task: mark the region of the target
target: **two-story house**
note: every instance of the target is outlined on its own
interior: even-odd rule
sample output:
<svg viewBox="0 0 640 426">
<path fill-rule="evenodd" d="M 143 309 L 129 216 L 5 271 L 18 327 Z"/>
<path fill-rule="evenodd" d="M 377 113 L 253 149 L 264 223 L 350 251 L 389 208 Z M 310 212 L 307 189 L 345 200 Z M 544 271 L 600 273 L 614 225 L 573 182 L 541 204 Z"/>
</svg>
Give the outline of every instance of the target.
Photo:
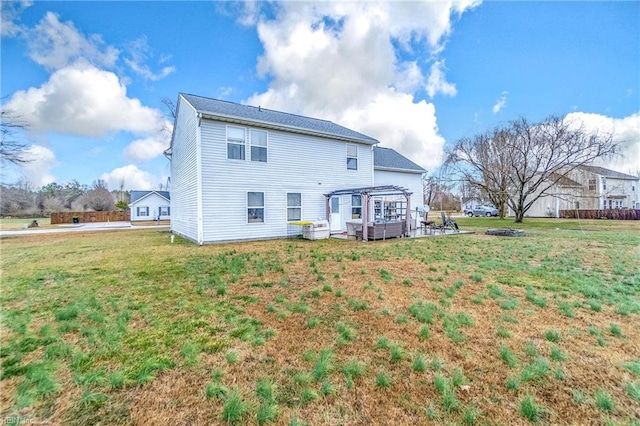
<svg viewBox="0 0 640 426">
<path fill-rule="evenodd" d="M 528 211 L 526 216 L 541 217 L 560 217 L 560 210 L 583 210 L 640 208 L 640 198 L 638 194 L 638 186 L 640 178 L 598 166 L 581 165 L 558 177 L 557 183 L 547 190 L 545 195 L 536 200 Z"/>
<path fill-rule="evenodd" d="M 276 238 L 291 235 L 289 221 L 327 219 L 327 201 L 325 195 L 338 189 L 374 186 L 374 147 L 378 140 L 328 121 L 187 94 L 179 94 L 174 129 L 170 148 L 165 152 L 171 162 L 171 231 L 201 244 L 225 241 Z M 332 232 L 346 231 L 346 221 L 353 218 L 352 196 L 342 195 L 331 203 L 336 208 L 330 215 Z M 421 175 L 414 169 L 412 175 L 421 180 Z M 408 170 L 396 170 L 399 174 Z"/>
<path fill-rule="evenodd" d="M 581 203 L 581 208 L 586 209 L 613 209 L 640 208 L 640 198 L 638 195 L 638 184 L 640 181 L 639 177 L 630 175 L 605 168 L 597 166 L 582 166 L 573 172 L 574 179 L 579 179 L 583 184 L 586 190 Z"/>
</svg>

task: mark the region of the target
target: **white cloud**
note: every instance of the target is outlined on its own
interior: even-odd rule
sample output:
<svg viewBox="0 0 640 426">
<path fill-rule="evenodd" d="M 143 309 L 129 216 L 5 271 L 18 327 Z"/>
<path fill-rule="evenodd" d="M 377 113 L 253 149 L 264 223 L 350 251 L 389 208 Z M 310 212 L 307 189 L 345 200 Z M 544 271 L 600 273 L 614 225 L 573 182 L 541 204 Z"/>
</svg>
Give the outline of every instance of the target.
<svg viewBox="0 0 640 426">
<path fill-rule="evenodd" d="M 100 36 L 95 34 L 86 36 L 76 29 L 75 25 L 69 21 L 64 23 L 60 21 L 58 15 L 52 12 L 47 12 L 40 22 L 33 28 L 26 32 L 29 58 L 51 71 L 66 67 L 79 60 L 85 61 L 100 67 L 112 68 L 118 59 L 119 52 L 116 48 L 106 45 Z"/>
<path fill-rule="evenodd" d="M 424 76 L 416 61 L 405 61 L 398 65 L 396 72 L 396 81 L 393 85 L 399 92 L 412 93 L 423 86 L 424 86 Z"/>
<path fill-rule="evenodd" d="M 134 72 L 144 78 L 153 81 L 161 80 L 175 71 L 175 67 L 171 66 L 165 67 L 156 73 L 153 72 L 145 63 L 152 55 L 152 50 L 148 44 L 147 37 L 143 36 L 130 43 L 128 47 L 128 52 L 129 58 L 124 58 L 124 62 Z M 161 56 L 159 63 L 163 63 L 171 58 L 167 56 Z"/>
<path fill-rule="evenodd" d="M 161 131 L 152 136 L 136 140 L 126 147 L 124 152 L 125 156 L 129 161 L 136 162 L 147 160 L 160 156 L 169 147 L 173 126 L 170 122 L 165 122 L 166 130 Z"/>
<path fill-rule="evenodd" d="M 51 171 L 52 167 L 56 164 L 56 158 L 52 150 L 43 146 L 37 145 L 32 145 L 25 150 L 24 155 L 26 162 L 21 164 L 20 168 L 22 173 L 28 182 L 35 188 L 39 188 L 56 180 Z"/>
<path fill-rule="evenodd" d="M 492 108 L 493 114 L 497 114 L 498 113 L 506 106 L 507 102 L 507 97 L 508 93 L 507 91 L 503 91 L 500 97 L 496 102 Z"/>
<path fill-rule="evenodd" d="M 432 168 L 441 157 L 443 141 L 438 134 L 434 106 L 428 102 L 414 102 L 414 91 L 425 86 L 423 73 L 414 60 L 401 60 L 401 50 L 410 56 L 414 47 L 426 48 L 431 56 L 440 51 L 451 28 L 452 17 L 477 4 L 476 2 L 428 1 L 406 2 L 284 2 L 269 15 L 275 18 L 253 16 L 253 20 L 243 16 L 245 22 L 257 22 L 258 35 L 263 45 L 264 53 L 258 60 L 258 74 L 272 78 L 268 90 L 248 98 L 247 103 L 331 120 L 367 134 L 380 140 L 383 146 L 390 146 L 427 168 Z M 455 95 L 455 85 L 446 81 L 443 70 L 445 62 L 436 62 L 432 68 L 427 86 L 431 96 L 439 93 Z"/>
<path fill-rule="evenodd" d="M 40 132 L 50 131 L 81 136 L 98 138 L 108 133 L 124 130 L 139 134 L 154 133 L 163 127 L 164 119 L 159 110 L 143 106 L 138 99 L 127 97 L 125 88 L 114 73 L 98 69 L 92 65 L 77 63 L 71 66 L 61 69 L 52 74 L 49 80 L 40 87 L 16 92 L 5 106 L 25 118 L 29 123 L 31 131 Z"/>
<path fill-rule="evenodd" d="M 156 179 L 149 173 L 139 169 L 134 165 L 127 165 L 113 170 L 107 173 L 103 173 L 100 178 L 108 183 L 108 187 L 113 189 L 117 188 L 119 189 L 122 183 L 125 190 L 150 190 L 155 189 L 157 185 L 154 184 Z"/>
<path fill-rule="evenodd" d="M 438 93 L 449 96 L 454 96 L 458 93 L 455 85 L 446 81 L 444 69 L 444 61 L 437 61 L 432 64 L 426 86 L 425 88 L 429 97 L 433 98 Z"/>
<path fill-rule="evenodd" d="M 579 112 L 567 114 L 566 119 L 578 123 L 583 123 L 586 131 L 604 134 L 613 134 L 614 140 L 620 144 L 620 155 L 600 165 L 625 173 L 636 174 L 640 173 L 640 112 L 635 113 L 627 117 L 618 119 L 609 117 L 599 114 Z"/>
<path fill-rule="evenodd" d="M 392 91 L 380 94 L 364 107 L 355 107 L 342 112 L 340 122 L 349 128 L 358 129 L 369 135 L 383 135 L 380 146 L 393 148 L 428 170 L 433 170 L 441 163 L 444 140 L 438 133 L 434 104 L 423 101 L 416 103 L 411 95 Z"/>
<path fill-rule="evenodd" d="M 234 89 L 231 87 L 219 87 L 216 92 L 216 98 L 219 99 L 226 99 L 233 93 Z"/>
<path fill-rule="evenodd" d="M 0 2 L 0 35 L 3 37 L 14 37 L 20 34 L 24 31 L 24 27 L 18 23 L 20 16 L 24 10 L 33 5 L 33 1 L 24 0 L 20 1 L 4 1 Z"/>
</svg>

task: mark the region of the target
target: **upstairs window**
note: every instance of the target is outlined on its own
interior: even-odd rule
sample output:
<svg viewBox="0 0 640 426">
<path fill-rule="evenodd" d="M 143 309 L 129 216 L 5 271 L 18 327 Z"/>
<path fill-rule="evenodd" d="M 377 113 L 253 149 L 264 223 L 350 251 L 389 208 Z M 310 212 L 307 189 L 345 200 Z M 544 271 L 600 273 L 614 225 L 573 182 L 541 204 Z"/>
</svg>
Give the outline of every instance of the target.
<svg viewBox="0 0 640 426">
<path fill-rule="evenodd" d="M 596 179 L 591 179 L 588 181 L 588 185 L 589 191 L 595 191 L 596 189 Z"/>
<path fill-rule="evenodd" d="M 603 190 L 606 190 L 607 189 L 606 184 L 606 178 L 603 177 L 602 180 L 602 184 Z"/>
<path fill-rule="evenodd" d="M 245 132 L 244 128 L 235 127 L 227 126 L 227 151 L 228 159 L 245 160 Z"/>
<path fill-rule="evenodd" d="M 250 132 L 251 138 L 251 161 L 267 162 L 267 131 L 253 130 L 253 128 Z"/>
<path fill-rule="evenodd" d="M 351 144 L 347 144 L 347 169 L 350 170 L 357 170 L 358 168 L 358 149 L 357 145 Z"/>
<path fill-rule="evenodd" d="M 248 223 L 264 223 L 264 192 L 247 192 L 247 219 Z"/>
<path fill-rule="evenodd" d="M 287 221 L 301 221 L 301 193 L 287 193 Z"/>
</svg>

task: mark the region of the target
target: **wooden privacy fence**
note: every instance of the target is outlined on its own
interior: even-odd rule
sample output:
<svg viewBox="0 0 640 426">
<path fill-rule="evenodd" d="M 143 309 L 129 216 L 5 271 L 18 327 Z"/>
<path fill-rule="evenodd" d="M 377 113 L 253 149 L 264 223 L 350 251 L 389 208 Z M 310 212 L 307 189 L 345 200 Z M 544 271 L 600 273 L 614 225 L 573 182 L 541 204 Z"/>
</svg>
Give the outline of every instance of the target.
<svg viewBox="0 0 640 426">
<path fill-rule="evenodd" d="M 598 209 L 596 210 L 560 210 L 560 217 L 563 218 L 596 219 L 602 219 L 602 218 L 618 220 L 640 220 L 640 210 L 634 209 Z"/>
<path fill-rule="evenodd" d="M 77 218 L 77 223 L 105 222 L 126 221 L 130 221 L 130 210 L 124 210 L 122 211 L 104 211 L 82 212 L 63 212 L 51 213 L 51 224 L 69 224 L 74 223 L 74 218 Z"/>
</svg>

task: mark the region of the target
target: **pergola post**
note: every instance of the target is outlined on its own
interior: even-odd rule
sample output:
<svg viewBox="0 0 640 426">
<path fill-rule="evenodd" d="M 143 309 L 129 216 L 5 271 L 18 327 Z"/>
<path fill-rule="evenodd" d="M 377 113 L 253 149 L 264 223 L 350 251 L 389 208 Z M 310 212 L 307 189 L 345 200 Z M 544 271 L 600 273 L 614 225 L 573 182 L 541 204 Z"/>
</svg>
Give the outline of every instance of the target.
<svg viewBox="0 0 640 426">
<path fill-rule="evenodd" d="M 368 227 L 369 205 L 369 196 L 366 192 L 362 194 L 362 202 L 363 206 L 362 215 L 362 241 L 364 242 L 368 241 Z"/>
<path fill-rule="evenodd" d="M 329 223 L 330 221 L 330 201 L 331 197 L 329 195 L 325 195 L 325 200 L 326 204 L 325 207 L 326 219 Z"/>
<path fill-rule="evenodd" d="M 410 196 L 405 191 L 404 195 L 406 199 L 406 203 L 407 205 L 405 215 L 406 231 L 405 236 L 410 236 L 411 217 L 411 213 Z"/>
</svg>

